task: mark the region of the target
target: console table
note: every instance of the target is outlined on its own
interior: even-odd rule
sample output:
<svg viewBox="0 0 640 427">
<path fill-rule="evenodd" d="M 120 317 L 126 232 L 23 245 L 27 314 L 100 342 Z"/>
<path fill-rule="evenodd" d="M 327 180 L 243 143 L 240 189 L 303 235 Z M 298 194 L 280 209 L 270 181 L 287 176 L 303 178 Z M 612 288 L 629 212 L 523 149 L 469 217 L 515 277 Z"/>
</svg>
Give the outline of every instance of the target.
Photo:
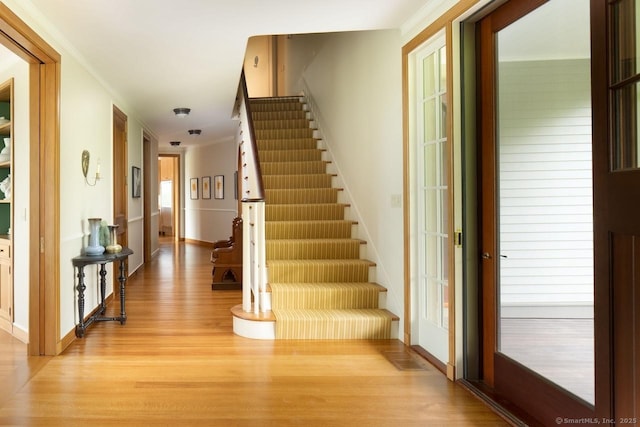
<svg viewBox="0 0 640 427">
<path fill-rule="evenodd" d="M 87 328 L 93 323 L 99 321 L 118 321 L 122 324 L 126 323 L 125 302 L 125 285 L 126 281 L 125 268 L 125 262 L 129 255 L 133 254 L 132 250 L 124 246 L 121 252 L 111 254 L 106 252 L 101 255 L 82 255 L 74 257 L 72 260 L 73 265 L 77 272 L 78 283 L 76 288 L 78 292 L 78 308 L 79 322 L 76 326 L 75 333 L 77 337 L 82 338 Z M 99 276 L 100 274 L 100 282 L 101 302 L 97 311 L 85 321 L 84 319 L 85 299 L 84 294 L 86 287 L 84 280 L 84 267 L 88 265 L 99 265 L 100 265 Z M 105 264 L 114 263 L 119 260 L 119 273 L 118 280 L 120 284 L 120 316 L 116 317 L 105 317 L 104 314 L 106 310 L 105 298 L 107 269 Z"/>
</svg>

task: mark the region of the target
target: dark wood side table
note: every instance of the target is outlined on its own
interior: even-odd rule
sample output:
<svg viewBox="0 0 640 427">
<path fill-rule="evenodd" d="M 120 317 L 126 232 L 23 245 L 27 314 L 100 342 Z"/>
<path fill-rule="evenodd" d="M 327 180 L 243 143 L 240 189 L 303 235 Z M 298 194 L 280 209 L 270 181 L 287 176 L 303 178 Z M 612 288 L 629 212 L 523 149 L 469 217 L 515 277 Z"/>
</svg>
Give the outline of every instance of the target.
<svg viewBox="0 0 640 427">
<path fill-rule="evenodd" d="M 75 333 L 77 337 L 82 338 L 87 328 L 93 323 L 99 321 L 118 321 L 122 324 L 126 323 L 125 302 L 125 286 L 126 282 L 125 267 L 125 262 L 129 255 L 133 254 L 132 250 L 124 246 L 121 252 L 111 254 L 107 253 L 93 256 L 85 255 L 76 256 L 72 260 L 73 265 L 77 272 L 78 283 L 76 288 L 78 292 L 78 308 L 79 322 L 76 326 Z M 85 300 L 84 293 L 86 286 L 84 280 L 84 267 L 88 265 L 96 265 L 99 264 L 101 303 L 97 311 L 85 321 L 84 318 Z M 107 268 L 105 264 L 114 263 L 119 260 L 119 273 L 118 280 L 120 284 L 120 316 L 116 317 L 105 317 L 106 306 L 105 301 Z"/>
</svg>

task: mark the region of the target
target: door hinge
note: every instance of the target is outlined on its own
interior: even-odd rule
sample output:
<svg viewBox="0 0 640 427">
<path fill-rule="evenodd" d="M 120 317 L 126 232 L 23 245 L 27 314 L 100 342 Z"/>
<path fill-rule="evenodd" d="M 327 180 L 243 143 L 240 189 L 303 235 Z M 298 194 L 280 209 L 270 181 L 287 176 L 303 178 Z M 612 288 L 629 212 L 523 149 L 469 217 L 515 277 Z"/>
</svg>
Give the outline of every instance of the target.
<svg viewBox="0 0 640 427">
<path fill-rule="evenodd" d="M 462 247 L 463 241 L 463 234 L 461 230 L 456 230 L 454 233 L 454 243 L 455 247 Z"/>
<path fill-rule="evenodd" d="M 40 253 L 44 253 L 45 252 L 45 248 L 44 237 L 41 237 L 40 240 Z"/>
</svg>

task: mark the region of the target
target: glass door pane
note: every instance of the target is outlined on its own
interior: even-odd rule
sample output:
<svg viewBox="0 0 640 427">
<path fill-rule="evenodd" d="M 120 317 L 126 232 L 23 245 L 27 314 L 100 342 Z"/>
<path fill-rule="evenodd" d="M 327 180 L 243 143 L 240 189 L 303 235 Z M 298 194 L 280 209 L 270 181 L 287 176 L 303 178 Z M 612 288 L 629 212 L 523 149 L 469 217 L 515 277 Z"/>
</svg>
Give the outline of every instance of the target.
<svg viewBox="0 0 640 427">
<path fill-rule="evenodd" d="M 416 54 L 416 73 L 418 85 L 416 92 L 420 95 L 417 101 L 416 109 L 419 119 L 416 153 L 417 162 L 416 187 L 418 194 L 417 210 L 418 236 L 418 304 L 418 344 L 444 363 L 448 363 L 448 252 L 449 248 L 448 227 L 448 205 L 449 191 L 447 179 L 448 145 L 446 123 L 447 118 L 446 61 L 445 36 L 441 35 L 430 42 Z"/>
<path fill-rule="evenodd" d="M 590 403 L 594 403 L 593 276 L 593 227 L 589 26 L 589 2 L 581 0 L 553 0 L 498 32 L 497 96 L 498 102 L 497 114 L 499 294 L 498 351 L 552 381 Z"/>
</svg>

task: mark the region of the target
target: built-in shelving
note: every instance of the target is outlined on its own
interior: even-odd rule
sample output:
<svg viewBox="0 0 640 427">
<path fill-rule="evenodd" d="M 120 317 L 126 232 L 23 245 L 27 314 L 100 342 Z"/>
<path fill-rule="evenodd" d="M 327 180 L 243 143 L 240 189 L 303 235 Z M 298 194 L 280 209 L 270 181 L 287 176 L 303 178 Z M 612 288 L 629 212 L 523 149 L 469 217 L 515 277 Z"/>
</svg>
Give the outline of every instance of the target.
<svg viewBox="0 0 640 427">
<path fill-rule="evenodd" d="M 0 190 L 0 328 L 13 334 L 13 299 L 12 256 L 13 239 L 11 234 L 13 213 L 12 197 L 6 197 Z M 13 115 L 13 78 L 0 85 L 0 116 L 3 120 L 0 124 L 0 151 L 5 147 L 4 139 L 8 140 L 8 155 L 0 159 L 0 183 L 12 172 L 13 164 L 13 142 L 14 138 Z M 11 178 L 10 194 L 13 195 L 13 174 Z"/>
</svg>

